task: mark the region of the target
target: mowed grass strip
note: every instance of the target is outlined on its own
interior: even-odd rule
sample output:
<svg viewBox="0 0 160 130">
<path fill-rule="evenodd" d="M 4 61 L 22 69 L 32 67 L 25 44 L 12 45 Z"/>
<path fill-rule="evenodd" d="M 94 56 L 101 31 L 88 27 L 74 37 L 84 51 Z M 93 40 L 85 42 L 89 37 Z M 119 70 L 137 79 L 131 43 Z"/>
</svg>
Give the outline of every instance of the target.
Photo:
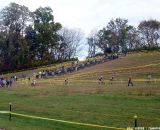
<svg viewBox="0 0 160 130">
<path fill-rule="evenodd" d="M 9 101 L 13 103 L 13 111 L 24 114 L 39 116 L 58 119 L 65 120 L 103 125 L 108 125 L 112 126 L 119 127 L 133 126 L 133 117 L 136 113 L 138 115 L 139 125 L 144 126 L 157 126 L 160 122 L 158 114 L 160 114 L 159 107 L 160 109 L 159 100 L 159 89 L 158 84 L 154 84 L 153 86 L 146 88 L 145 84 L 138 84 L 133 88 L 128 88 L 125 84 L 117 85 L 119 84 L 108 87 L 106 86 L 93 86 L 89 84 L 85 86 L 76 84 L 76 86 L 72 85 L 67 87 L 62 85 L 54 87 L 47 86 L 39 88 L 28 88 L 24 87 L 18 88 L 12 88 L 8 90 L 4 89 L 1 89 L 1 110 L 8 110 L 9 104 L 8 106 Z M 62 129 L 66 130 L 69 126 L 72 129 L 96 129 L 98 128 L 83 127 L 69 124 L 57 123 L 50 121 L 44 121 L 47 123 L 42 123 L 43 121 L 37 119 L 31 119 L 18 117 L 14 117 L 10 124 L 12 126 L 5 125 L 4 119 L 8 123 L 8 116 L 3 115 L 0 119 L 3 120 L 5 127 L 9 129 L 13 129 L 11 127 L 18 129 L 22 128 L 15 125 L 13 122 L 17 123 L 21 126 L 34 130 L 36 127 L 42 129 L 42 127 L 48 129 Z M 29 127 L 35 125 L 35 128 Z M 63 124 L 63 128 L 59 127 Z M 60 124 L 56 126 L 55 124 Z"/>
</svg>

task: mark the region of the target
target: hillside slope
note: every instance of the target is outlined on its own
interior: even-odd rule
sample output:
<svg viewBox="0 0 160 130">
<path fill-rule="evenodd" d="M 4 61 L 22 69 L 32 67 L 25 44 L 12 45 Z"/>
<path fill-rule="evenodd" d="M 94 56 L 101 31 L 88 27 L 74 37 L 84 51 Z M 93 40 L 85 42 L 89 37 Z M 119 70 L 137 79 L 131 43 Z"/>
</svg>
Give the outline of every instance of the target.
<svg viewBox="0 0 160 130">
<path fill-rule="evenodd" d="M 133 116 L 138 115 L 138 126 L 143 127 L 157 127 L 160 123 L 159 114 L 160 116 L 160 106 L 159 102 L 160 96 L 160 53 L 156 52 L 150 53 L 135 53 L 129 54 L 125 57 L 122 57 L 113 61 L 109 61 L 101 64 L 86 68 L 82 70 L 68 74 L 42 79 L 37 79 L 37 86 L 31 87 L 29 79 L 21 79 L 14 83 L 12 87 L 5 88 L 7 87 L 0 88 L 0 105 L 1 103 L 0 111 L 8 110 L 8 103 L 11 102 L 13 107 L 12 112 L 34 116 L 56 119 L 61 120 L 102 125 L 121 128 L 132 127 L 134 126 L 134 121 Z M 0 117 L 1 127 L 11 130 L 54 130 L 105 130 L 109 128 L 102 128 L 82 126 L 74 124 L 70 124 L 62 122 L 58 122 L 43 120 L 29 118 L 18 116 L 13 116 L 11 121 L 8 120 L 8 115 L 2 113 Z M 99 75 L 104 75 L 105 81 L 105 85 L 97 84 Z M 127 87 L 127 80 L 130 75 L 133 77 L 133 87 Z M 153 82 L 145 82 L 147 73 L 152 73 L 153 78 Z M 112 84 L 108 84 L 108 79 L 111 74 L 114 75 L 114 80 Z M 69 84 L 64 86 L 64 79 L 69 78 Z M 34 73 L 32 72 L 28 74 Z"/>
<path fill-rule="evenodd" d="M 93 80 L 97 79 L 99 75 L 103 75 L 107 81 L 108 78 L 109 80 L 110 75 L 112 75 L 118 80 L 123 79 L 127 79 L 129 75 L 136 79 L 142 78 L 144 79 L 148 73 L 152 73 L 153 77 L 156 78 L 160 78 L 160 52 L 152 52 L 144 53 L 140 52 L 142 53 L 133 53 L 129 54 L 125 57 L 121 57 L 118 59 L 111 61 L 106 62 L 102 64 L 97 65 L 83 69 L 83 70 L 68 74 L 60 76 L 58 76 L 52 79 L 59 80 L 65 80 L 63 79 L 67 77 L 71 80 Z"/>
</svg>

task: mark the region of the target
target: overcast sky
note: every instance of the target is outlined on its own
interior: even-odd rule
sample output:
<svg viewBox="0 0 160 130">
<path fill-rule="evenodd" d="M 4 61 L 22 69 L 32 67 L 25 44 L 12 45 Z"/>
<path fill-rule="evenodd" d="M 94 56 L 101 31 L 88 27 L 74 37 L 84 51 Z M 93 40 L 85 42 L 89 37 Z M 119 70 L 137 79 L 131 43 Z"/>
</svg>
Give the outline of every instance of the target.
<svg viewBox="0 0 160 130">
<path fill-rule="evenodd" d="M 112 18 L 116 18 L 119 17 L 128 19 L 130 24 L 137 26 L 140 21 L 146 19 L 155 19 L 160 20 L 160 0 L 0 0 L 0 7 L 2 8 L 10 3 L 10 2 L 14 2 L 29 7 L 30 10 L 33 11 L 40 6 L 44 7 L 46 6 L 50 6 L 53 10 L 53 15 L 55 16 L 55 20 L 56 22 L 60 22 L 63 26 L 80 28 L 87 34 L 93 29 L 99 29 L 105 26 Z"/>
<path fill-rule="evenodd" d="M 155 19 L 160 20 L 160 0 L 0 0 L 0 8 L 7 6 L 10 2 L 14 2 L 29 7 L 29 8 L 32 12 L 40 6 L 45 7 L 45 6 L 49 6 L 53 9 L 53 13 L 56 22 L 60 22 L 63 26 L 73 28 L 78 28 L 82 29 L 85 33 L 87 35 L 89 34 L 91 30 L 96 29 L 100 29 L 107 25 L 108 22 L 113 18 L 113 19 L 118 17 L 125 18 L 129 20 L 129 24 L 136 26 L 137 26 L 140 21 L 150 19 Z"/>
</svg>

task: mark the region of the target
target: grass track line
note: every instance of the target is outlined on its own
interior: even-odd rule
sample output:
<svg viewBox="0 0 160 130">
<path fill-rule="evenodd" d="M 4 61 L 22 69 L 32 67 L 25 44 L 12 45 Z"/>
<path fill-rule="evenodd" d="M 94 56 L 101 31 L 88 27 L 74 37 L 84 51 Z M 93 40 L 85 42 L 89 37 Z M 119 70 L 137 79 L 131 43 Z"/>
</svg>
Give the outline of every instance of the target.
<svg viewBox="0 0 160 130">
<path fill-rule="evenodd" d="M 91 74 L 93 75 L 93 74 L 105 72 L 118 71 L 126 70 L 135 69 L 139 69 L 147 67 L 155 66 L 160 65 L 160 63 L 155 63 L 157 64 L 151 64 L 140 66 L 129 67 L 121 68 L 116 69 L 106 70 L 101 71 L 92 73 L 91 72 L 85 73 L 80 73 L 72 75 L 69 77 L 74 77 L 74 78 L 79 76 L 83 76 Z"/>
</svg>

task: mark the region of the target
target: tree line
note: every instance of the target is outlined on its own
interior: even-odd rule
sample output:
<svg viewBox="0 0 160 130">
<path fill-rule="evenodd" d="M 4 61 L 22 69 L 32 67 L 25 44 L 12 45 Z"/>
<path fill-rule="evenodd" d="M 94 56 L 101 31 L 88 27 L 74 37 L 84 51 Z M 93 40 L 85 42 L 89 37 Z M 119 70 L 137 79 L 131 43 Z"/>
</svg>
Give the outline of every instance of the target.
<svg viewBox="0 0 160 130">
<path fill-rule="evenodd" d="M 82 39 L 84 39 L 84 33 L 79 29 L 71 29 L 64 27 L 59 23 L 54 21 L 53 10 L 49 7 L 39 7 L 34 11 L 30 11 L 28 7 L 14 3 L 10 3 L 9 5 L 3 8 L 0 12 L 0 72 L 5 71 L 17 70 L 51 64 L 56 62 L 60 62 L 73 59 L 77 56 L 77 52 L 81 50 Z M 160 22 L 156 20 L 152 20 L 144 21 L 140 22 L 137 28 L 129 24 L 127 19 L 116 18 L 108 22 L 107 26 L 97 31 L 92 32 L 87 39 L 87 43 L 89 47 L 88 55 L 91 57 L 95 56 L 98 49 L 105 53 L 107 51 L 114 53 L 120 52 L 125 53 L 130 50 L 140 49 L 145 47 L 150 48 L 156 47 L 157 49 L 160 45 Z"/>
<path fill-rule="evenodd" d="M 128 24 L 128 20 L 127 19 L 117 18 L 116 19 L 112 19 L 112 20 L 108 22 L 107 26 L 97 31 L 92 31 L 87 39 L 87 43 L 89 47 L 88 53 L 89 55 L 87 56 L 91 57 L 95 56 L 98 49 L 105 53 L 111 51 L 109 52 L 116 53 L 120 52 L 124 53 L 127 53 L 127 51 L 135 50 L 140 49 L 146 49 L 159 48 L 160 46 L 160 21 L 154 20 L 145 20 L 140 22 L 137 28 L 133 26 Z"/>
<path fill-rule="evenodd" d="M 63 27 L 60 23 L 54 21 L 53 10 L 49 7 L 38 7 L 35 11 L 31 12 L 28 7 L 14 3 L 10 3 L 10 4 L 2 9 L 0 13 L 0 71 L 16 70 L 21 69 L 54 63 L 58 61 L 60 62 L 65 60 L 69 60 L 76 57 L 76 55 L 84 35 L 80 29 L 71 29 Z"/>
</svg>

